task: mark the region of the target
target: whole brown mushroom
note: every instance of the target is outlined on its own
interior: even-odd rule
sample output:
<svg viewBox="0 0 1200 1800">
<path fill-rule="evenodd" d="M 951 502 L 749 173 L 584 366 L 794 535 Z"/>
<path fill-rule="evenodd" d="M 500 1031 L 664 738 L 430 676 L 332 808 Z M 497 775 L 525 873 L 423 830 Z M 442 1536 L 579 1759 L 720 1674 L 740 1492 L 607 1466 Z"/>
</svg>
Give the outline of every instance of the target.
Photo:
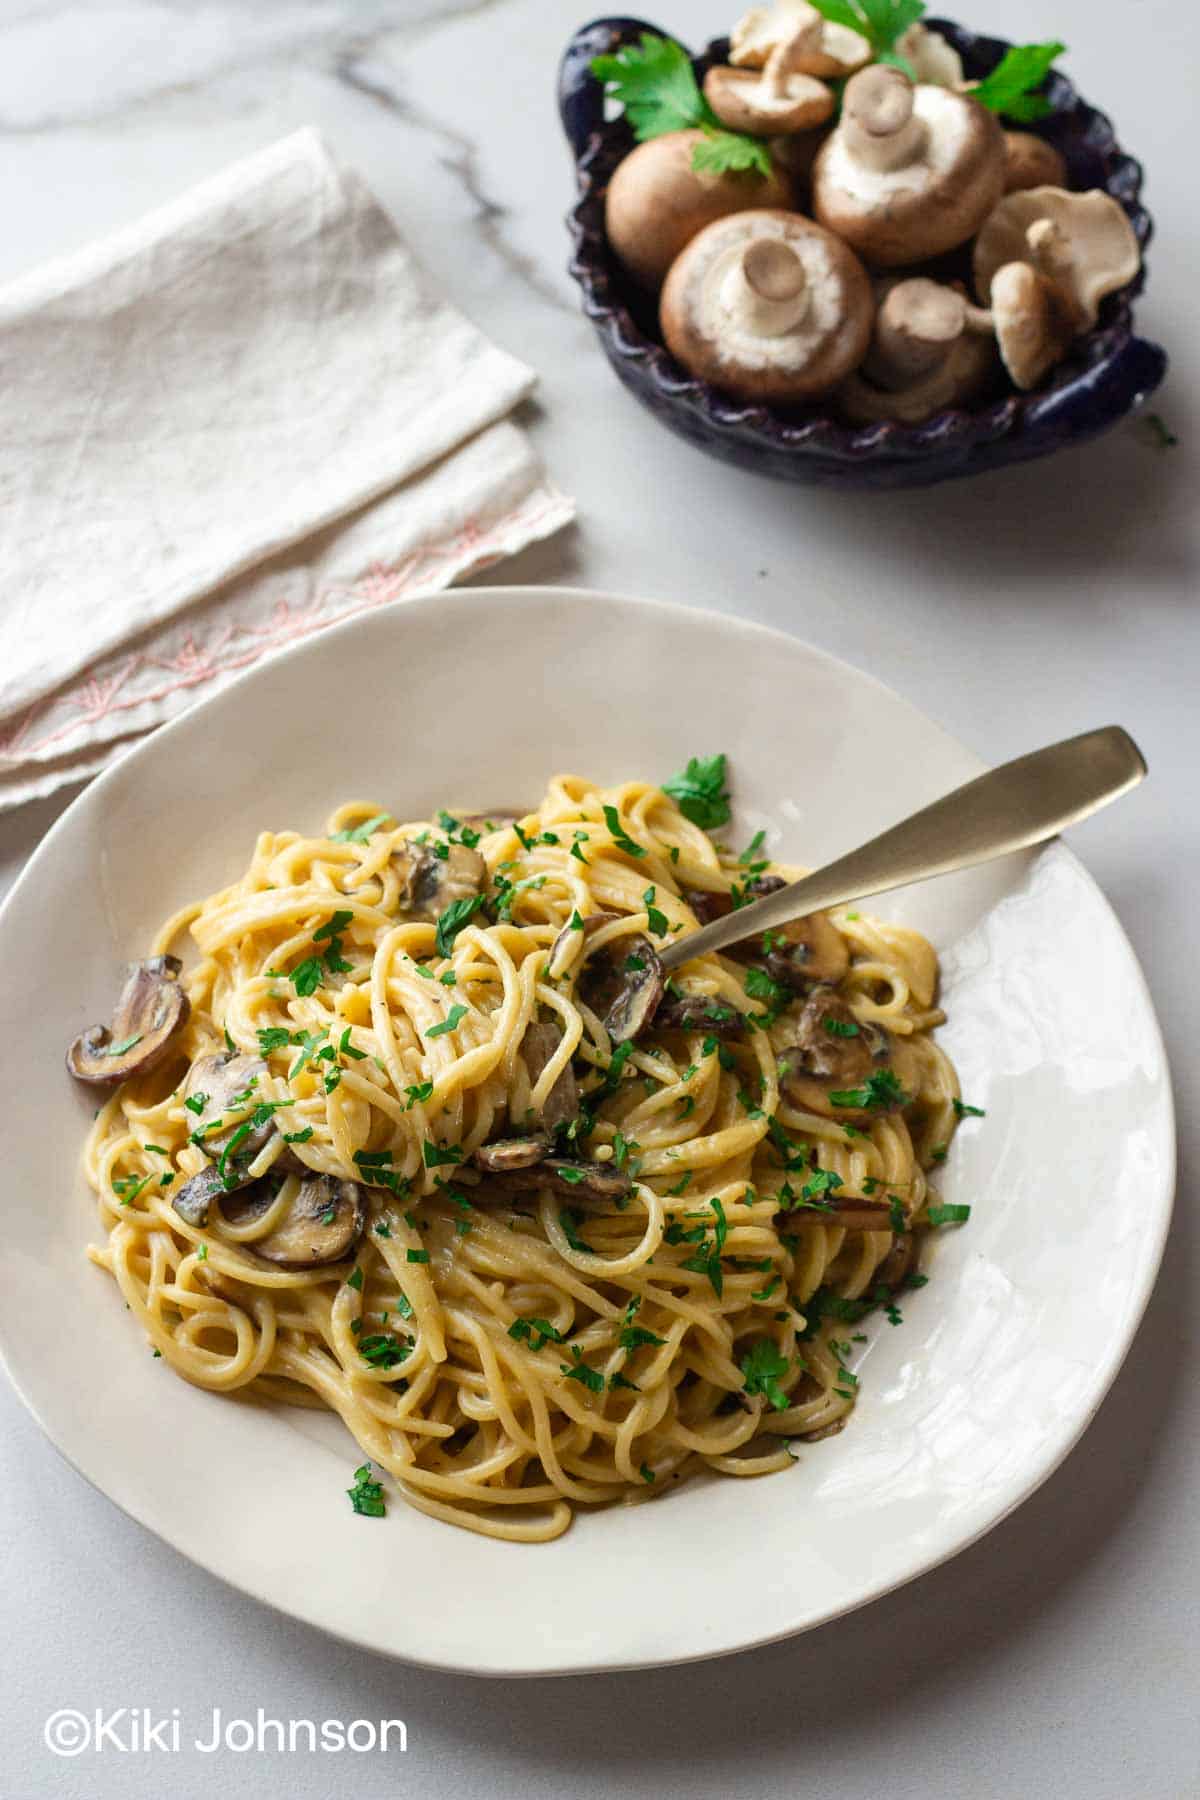
<svg viewBox="0 0 1200 1800">
<path fill-rule="evenodd" d="M 1002 195 L 1005 170 L 1004 135 L 995 116 L 970 98 L 933 84 L 913 84 L 900 69 L 879 63 L 852 77 L 845 88 L 841 121 L 817 155 L 812 177 L 813 211 L 819 222 L 846 242 L 868 263 L 881 268 L 911 265 L 942 254 L 971 238 Z"/>
<path fill-rule="evenodd" d="M 665 134 L 641 144 L 620 162 L 611 179 L 605 202 L 605 228 L 612 250 L 640 284 L 656 290 L 679 254 L 704 227 L 717 220 L 749 208 L 791 206 L 792 192 L 787 176 L 774 166 L 769 177 L 753 170 L 715 174 L 693 168 L 695 148 L 708 141 L 702 131 L 695 129 Z"/>
<path fill-rule="evenodd" d="M 1031 132 L 1005 130 L 1005 177 L 1004 190 L 1006 194 L 1044 186 L 1065 187 L 1068 173 L 1064 158 L 1053 145 Z"/>
<path fill-rule="evenodd" d="M 709 70 L 704 82 L 704 96 L 721 122 L 731 130 L 768 137 L 809 131 L 828 120 L 835 109 L 833 90 L 798 66 L 810 34 L 804 29 L 789 38 L 782 40 L 770 54 L 762 70 L 717 66 Z"/>
<path fill-rule="evenodd" d="M 838 393 L 839 410 L 853 423 L 871 423 L 890 420 L 916 425 L 944 408 L 965 404 L 980 391 L 996 364 L 992 316 L 975 308 L 955 289 L 922 277 L 894 282 L 881 294 L 872 346 L 861 368 L 847 379 Z"/>
<path fill-rule="evenodd" d="M 776 210 L 756 210 L 714 223 L 698 235 L 672 266 L 662 294 L 660 317 L 664 339 L 675 357 L 690 373 L 748 401 L 788 405 L 805 401 L 830 391 L 861 361 L 870 338 L 875 307 L 867 274 L 851 250 L 828 232 L 798 215 Z"/>
<path fill-rule="evenodd" d="M 794 46 L 791 62 L 792 69 L 823 78 L 843 78 L 865 66 L 871 59 L 871 46 L 862 34 L 846 26 L 828 21 L 808 0 L 776 0 L 773 6 L 754 8 L 740 19 L 732 30 L 730 62 L 737 67 L 764 68 L 781 45 L 789 42 Z"/>
</svg>

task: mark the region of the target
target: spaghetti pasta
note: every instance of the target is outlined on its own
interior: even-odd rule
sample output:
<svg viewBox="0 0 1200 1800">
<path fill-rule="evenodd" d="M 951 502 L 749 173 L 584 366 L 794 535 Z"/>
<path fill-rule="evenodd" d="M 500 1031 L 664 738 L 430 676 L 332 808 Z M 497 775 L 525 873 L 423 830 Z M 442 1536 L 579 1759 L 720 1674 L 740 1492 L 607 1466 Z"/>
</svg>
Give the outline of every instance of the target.
<svg viewBox="0 0 1200 1800">
<path fill-rule="evenodd" d="M 181 1377 L 206 1389 L 335 1410 L 369 1459 L 424 1513 L 498 1537 L 533 1542 L 561 1534 L 578 1506 L 655 1497 L 698 1468 L 742 1477 L 785 1468 L 792 1441 L 838 1430 L 855 1404 L 849 1320 L 894 1297 L 912 1274 L 929 1201 L 927 1170 L 945 1155 L 958 1114 L 956 1074 L 929 1034 L 939 1022 L 934 952 L 915 931 L 845 912 L 823 923 L 838 969 L 821 982 L 805 938 L 689 962 L 646 1027 L 619 1042 L 597 996 L 598 969 L 626 984 L 705 909 L 738 903 L 776 872 L 756 855 L 723 850 L 662 789 L 636 781 L 608 789 L 562 774 L 528 816 L 400 824 L 358 801 L 339 808 L 324 834 L 263 833 L 240 880 L 167 919 L 151 949 L 159 957 L 191 940 L 190 1015 L 159 1065 L 122 1083 L 96 1117 L 85 1159 L 107 1238 L 90 1256 L 111 1274 L 151 1344 Z M 857 1056 L 861 1080 L 838 1088 L 838 1068 Z"/>
</svg>

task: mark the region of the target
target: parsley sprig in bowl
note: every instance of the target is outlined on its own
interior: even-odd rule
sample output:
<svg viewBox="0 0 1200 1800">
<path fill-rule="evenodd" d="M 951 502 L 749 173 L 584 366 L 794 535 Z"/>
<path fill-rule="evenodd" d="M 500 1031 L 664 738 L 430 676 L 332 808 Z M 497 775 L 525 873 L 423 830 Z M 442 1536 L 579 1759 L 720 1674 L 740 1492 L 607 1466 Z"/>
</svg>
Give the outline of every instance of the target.
<svg viewBox="0 0 1200 1800">
<path fill-rule="evenodd" d="M 821 77 L 776 71 L 773 97 L 767 77 L 780 35 L 771 9 L 760 8 L 697 56 L 642 20 L 600 20 L 578 32 L 565 53 L 560 80 L 561 115 L 575 154 L 580 198 L 569 220 L 577 251 L 572 266 L 603 349 L 622 382 L 671 430 L 722 459 L 782 478 L 865 488 L 924 484 L 1038 456 L 1105 431 L 1147 398 L 1166 372 L 1163 351 L 1135 335 L 1131 306 L 1145 279 L 1138 263 L 1152 227 L 1140 203 L 1141 169 L 1119 149 L 1109 120 L 1080 97 L 1057 65 L 1058 41 L 1013 46 L 922 15 L 919 0 L 819 0 L 828 53 Z M 1007 181 L 1038 193 L 1061 185 L 1068 206 L 1087 198 L 1064 223 L 1068 234 L 1102 232 L 1109 273 L 1082 281 L 1073 319 L 1045 330 L 1034 360 L 1020 361 L 1025 318 L 1043 297 L 1032 267 L 991 287 L 996 270 L 1031 221 L 1026 195 L 996 207 L 995 170 L 963 200 L 968 236 L 948 245 L 933 236 L 889 245 L 838 202 L 809 191 L 811 158 L 843 128 L 849 104 L 862 111 L 850 43 L 889 106 L 894 86 L 918 95 L 960 86 L 988 155 L 1003 138 Z M 815 239 L 832 237 L 849 253 L 845 306 L 861 313 L 824 365 L 797 378 L 762 380 L 755 365 L 778 362 L 778 345 L 737 368 L 720 339 L 722 312 L 746 297 L 715 289 L 733 254 L 752 255 L 784 300 L 750 296 L 776 339 Z M 878 309 L 894 287 L 904 290 L 887 304 L 904 354 L 932 288 L 937 316 L 926 335 L 957 334 L 954 361 L 896 409 L 888 395 L 913 377 L 880 366 Z M 669 193 L 650 230 L 617 204 L 654 158 Z M 792 108 L 789 135 L 769 135 L 773 107 Z M 959 203 L 953 194 L 925 211 L 936 222 Z M 1064 229 L 1060 216 L 1040 221 L 1031 218 L 1045 238 Z M 828 108 L 823 124 L 794 127 L 815 106 Z M 980 268 L 982 221 L 997 218 Z M 698 315 L 695 296 L 707 280 L 713 301 Z M 795 0 L 781 0 L 775 11 L 803 15 Z"/>
</svg>

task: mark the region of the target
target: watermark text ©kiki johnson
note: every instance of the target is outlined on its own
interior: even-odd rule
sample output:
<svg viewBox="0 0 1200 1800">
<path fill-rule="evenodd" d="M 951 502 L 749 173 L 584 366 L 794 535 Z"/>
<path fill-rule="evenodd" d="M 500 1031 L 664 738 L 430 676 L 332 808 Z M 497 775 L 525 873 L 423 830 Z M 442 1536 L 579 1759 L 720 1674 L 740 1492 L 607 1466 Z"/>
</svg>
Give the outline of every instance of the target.
<svg viewBox="0 0 1200 1800">
<path fill-rule="evenodd" d="M 407 1751 L 406 1723 L 397 1719 L 315 1719 L 271 1716 L 260 1706 L 253 1716 L 232 1716 L 215 1707 L 193 1720 L 184 1720 L 179 1706 L 164 1714 L 142 1707 L 96 1708 L 86 1711 L 68 1707 L 56 1710 L 43 1725 L 43 1742 L 54 1755 L 71 1758 L 86 1753 L 112 1756 L 227 1752 L 237 1754 L 316 1754 L 402 1752 Z"/>
</svg>

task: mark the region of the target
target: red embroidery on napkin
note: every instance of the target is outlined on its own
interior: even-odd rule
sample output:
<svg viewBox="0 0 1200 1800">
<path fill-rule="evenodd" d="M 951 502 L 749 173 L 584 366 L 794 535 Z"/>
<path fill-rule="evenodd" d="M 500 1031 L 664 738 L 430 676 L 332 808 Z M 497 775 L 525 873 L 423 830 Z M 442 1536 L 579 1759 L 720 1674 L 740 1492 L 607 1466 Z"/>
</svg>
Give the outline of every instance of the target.
<svg viewBox="0 0 1200 1800">
<path fill-rule="evenodd" d="M 175 653 L 164 655 L 136 652 L 107 674 L 84 673 L 73 686 L 34 703 L 0 742 L 0 760 L 23 762 L 108 715 L 159 702 L 179 691 L 203 685 L 217 676 L 242 671 L 270 653 L 355 615 L 385 606 L 421 587 L 434 591 L 456 577 L 488 568 L 528 541 L 532 529 L 564 508 L 561 496 L 553 495 L 531 511 L 520 506 L 486 529 L 469 520 L 448 543 L 420 548 L 394 565 L 373 565 L 352 583 L 336 583 L 318 593 L 308 605 L 295 607 L 283 596 L 274 604 L 267 624 L 226 622 L 199 641 L 190 630 Z M 77 716 L 39 738 L 33 728 L 50 710 L 66 708 Z M 132 678 L 148 670 L 162 672 L 163 681 L 127 694 Z M 510 545 L 507 534 L 520 525 L 520 544 Z"/>
</svg>

